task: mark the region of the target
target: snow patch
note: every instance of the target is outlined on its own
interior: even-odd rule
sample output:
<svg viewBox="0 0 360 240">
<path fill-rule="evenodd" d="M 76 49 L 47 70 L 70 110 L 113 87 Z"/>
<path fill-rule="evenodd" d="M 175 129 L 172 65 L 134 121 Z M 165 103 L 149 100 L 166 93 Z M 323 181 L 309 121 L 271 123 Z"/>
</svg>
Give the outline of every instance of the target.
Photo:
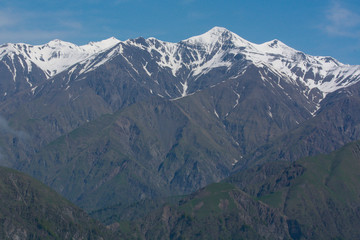
<svg viewBox="0 0 360 240">
<path fill-rule="evenodd" d="M 232 166 L 236 165 L 239 161 L 240 160 L 234 159 L 233 160 Z"/>
<path fill-rule="evenodd" d="M 150 78 L 152 74 L 152 73 L 149 72 L 147 68 L 148 62 L 146 62 L 146 64 L 142 66 L 145 71 Z"/>
<path fill-rule="evenodd" d="M 184 97 L 188 96 L 187 95 L 188 84 L 186 80 L 184 83 L 182 83 L 180 82 L 181 86 L 182 84 L 183 90 L 181 96 Z"/>
<path fill-rule="evenodd" d="M 216 110 L 217 109 L 214 109 L 214 113 L 217 118 L 219 118 L 219 116 Z"/>
<path fill-rule="evenodd" d="M 233 110 L 239 103 L 239 102 L 241 95 L 234 90 L 233 91 L 237 97 L 236 102 L 235 100 L 235 105 L 233 106 Z"/>
<path fill-rule="evenodd" d="M 272 117 L 273 119 L 272 111 L 271 113 L 271 108 L 272 107 L 268 106 L 268 111 L 267 112 L 271 119 Z"/>
<path fill-rule="evenodd" d="M 38 86 L 34 86 L 36 87 L 31 88 L 31 91 L 34 96 L 34 94 Z"/>
<path fill-rule="evenodd" d="M 33 85 L 30 81 L 28 77 L 25 77 L 26 81 L 29 85 L 31 88 Z"/>
</svg>

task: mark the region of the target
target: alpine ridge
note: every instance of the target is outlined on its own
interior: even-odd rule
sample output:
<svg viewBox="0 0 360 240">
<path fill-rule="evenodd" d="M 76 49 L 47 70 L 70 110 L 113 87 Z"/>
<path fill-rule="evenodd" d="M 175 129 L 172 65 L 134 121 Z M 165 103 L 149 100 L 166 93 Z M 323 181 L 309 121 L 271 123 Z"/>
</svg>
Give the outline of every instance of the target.
<svg viewBox="0 0 360 240">
<path fill-rule="evenodd" d="M 153 94 L 172 99 L 186 96 L 204 88 L 203 84 L 199 84 L 203 75 L 217 69 L 226 69 L 226 73 L 232 73 L 230 77 L 235 78 L 242 74 L 247 67 L 253 64 L 261 68 L 265 68 L 278 77 L 297 87 L 305 97 L 317 104 L 329 93 L 351 85 L 359 81 L 360 75 L 360 66 L 345 65 L 330 57 L 311 56 L 291 48 L 278 40 L 274 40 L 261 44 L 254 44 L 221 27 L 215 27 L 204 34 L 175 43 L 165 42 L 152 38 L 145 39 L 141 38 L 119 41 L 113 37 L 99 42 L 94 42 L 81 46 L 59 40 L 54 40 L 44 45 L 33 46 L 26 44 L 7 44 L 0 46 L 1 67 L 11 75 L 14 83 L 24 71 L 30 74 L 37 69 L 41 70 L 46 79 L 54 78 L 58 74 L 64 71 L 80 79 L 86 74 L 118 56 L 122 56 L 129 66 L 132 77 L 137 78 L 141 75 L 148 81 L 158 84 L 157 74 L 160 70 L 169 72 L 174 79 L 167 89 L 151 88 L 150 83 L 145 83 L 149 91 Z M 131 49 L 150 58 L 142 57 L 141 65 L 138 58 L 128 58 L 127 53 Z M 28 89 L 34 92 L 39 85 L 31 79 L 25 78 Z M 6 88 L 2 88 L 2 96 L 7 95 Z M 314 113 L 317 108 L 313 106 L 309 111 Z M 279 88 L 283 86 L 278 82 Z"/>
</svg>

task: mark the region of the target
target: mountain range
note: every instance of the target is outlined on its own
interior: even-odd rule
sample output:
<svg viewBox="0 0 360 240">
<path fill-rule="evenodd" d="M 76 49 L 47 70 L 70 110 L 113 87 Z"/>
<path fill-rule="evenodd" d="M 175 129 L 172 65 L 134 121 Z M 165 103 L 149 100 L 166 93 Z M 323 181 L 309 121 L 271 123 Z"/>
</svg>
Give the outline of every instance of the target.
<svg viewBox="0 0 360 240">
<path fill-rule="evenodd" d="M 52 41 L 44 45 L 10 44 L 0 45 L 0 164 L 23 171 L 40 180 L 77 205 L 89 212 L 106 214 L 105 209 L 116 209 L 120 213 L 124 213 L 137 203 L 151 201 L 177 195 L 189 194 L 202 188 L 258 166 L 277 165 L 278 161 L 293 162 L 305 157 L 332 152 L 351 142 L 358 140 L 360 135 L 359 105 L 360 101 L 360 65 L 344 65 L 332 57 L 312 56 L 296 50 L 276 39 L 262 44 L 252 43 L 224 28 L 216 27 L 205 33 L 176 43 L 163 42 L 154 38 L 140 38 L 123 41 L 111 38 L 81 46 L 59 40 Z M 241 187 L 229 196 L 241 196 L 247 192 Z M 277 210 L 279 224 L 284 221 L 286 213 Z M 260 202 L 251 202 L 252 208 L 262 208 Z M 128 220 L 126 216 L 134 216 L 130 213 L 116 219 Z M 286 225 L 279 233 L 287 232 L 291 236 Z M 263 233 L 262 237 L 276 236 Z M 111 216 L 101 216 L 103 220 Z"/>
</svg>

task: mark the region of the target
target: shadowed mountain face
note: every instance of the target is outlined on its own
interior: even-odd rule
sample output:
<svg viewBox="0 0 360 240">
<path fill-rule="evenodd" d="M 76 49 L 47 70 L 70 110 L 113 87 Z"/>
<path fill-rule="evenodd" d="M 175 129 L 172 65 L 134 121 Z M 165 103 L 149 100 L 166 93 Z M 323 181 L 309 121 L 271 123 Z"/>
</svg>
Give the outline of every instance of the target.
<svg viewBox="0 0 360 240">
<path fill-rule="evenodd" d="M 233 161 L 232 156 L 237 154 L 236 146 L 233 140 L 226 135 L 226 131 L 217 125 L 213 127 L 216 133 L 211 132 L 190 117 L 175 103 L 155 97 L 148 101 L 136 104 L 112 115 L 106 115 L 58 139 L 45 147 L 38 153 L 34 155 L 34 160 L 21 167 L 42 180 L 73 201 L 86 209 L 103 206 L 107 204 L 114 204 L 120 200 L 124 203 L 148 197 L 155 197 L 192 191 L 203 186 L 209 182 L 218 181 L 230 173 Z M 223 134 L 215 138 L 217 132 Z"/>
<path fill-rule="evenodd" d="M 1 224 L 0 231 L 0 238 L 3 239 L 95 239 L 113 239 L 110 233 L 106 230 L 104 226 L 94 221 L 84 212 L 63 198 L 43 184 L 22 173 L 6 168 L 0 167 L 0 220 Z"/>
<path fill-rule="evenodd" d="M 190 195 L 182 197 L 160 207 L 146 216 L 129 223 L 123 221 L 111 225 L 121 233 L 128 226 L 132 226 L 128 236 L 134 236 L 146 239 L 166 239 L 191 238 L 196 237 L 202 239 L 342 239 L 357 239 L 360 235 L 358 227 L 360 221 L 359 206 L 360 187 L 359 183 L 360 151 L 360 142 L 355 142 L 327 155 L 321 155 L 293 162 L 276 162 L 268 163 L 244 170 L 234 174 L 220 183 L 212 184 Z M 116 219 L 116 208 L 112 208 L 112 220 Z"/>
<path fill-rule="evenodd" d="M 165 205 L 156 212 L 151 214 L 139 221 L 137 230 L 144 238 L 151 239 L 175 239 L 182 238 L 189 239 L 195 237 L 201 239 L 281 239 L 289 238 L 288 229 L 285 216 L 278 211 L 270 208 L 266 205 L 253 199 L 248 195 L 230 184 L 222 183 L 218 183 L 210 185 L 190 196 L 184 198 L 176 205 Z M 133 223 L 135 227 L 137 223 Z"/>
<path fill-rule="evenodd" d="M 173 195 L 186 194 L 230 176 L 232 172 L 270 161 L 281 160 L 294 161 L 300 158 L 321 153 L 328 153 L 359 138 L 359 85 L 360 67 L 345 65 L 329 57 L 315 57 L 297 51 L 276 40 L 262 44 L 254 44 L 223 28 L 216 27 L 207 33 L 176 43 L 168 43 L 153 38 L 147 39 L 140 38 L 123 41 L 112 39 L 80 46 L 58 40 L 39 46 L 32 46 L 24 44 L 8 44 L 0 46 L 0 163 L 31 174 L 86 210 L 94 210 L 118 204 L 126 208 L 138 201 Z"/>
<path fill-rule="evenodd" d="M 327 155 L 319 155 L 315 157 L 307 158 L 290 164 L 286 162 L 280 162 L 268 163 L 242 171 L 230 177 L 227 181 L 238 186 L 242 190 L 255 197 L 273 208 L 281 210 L 283 214 L 288 217 L 289 231 L 293 239 L 324 239 L 337 238 L 352 239 L 360 237 L 360 233 L 357 227 L 360 221 L 359 214 L 359 196 L 360 187 L 359 183 L 360 143 L 357 141 Z"/>
<path fill-rule="evenodd" d="M 293 161 L 302 157 L 315 155 L 321 153 L 328 153 L 335 150 L 349 142 L 356 140 L 360 138 L 359 132 L 360 126 L 359 115 L 360 117 L 359 106 L 360 102 L 359 83 L 354 86 L 339 90 L 328 95 L 321 103 L 321 107 L 316 116 L 305 121 L 292 130 L 278 137 L 271 142 L 263 146 L 248 154 L 250 164 L 275 160 L 280 160 Z"/>
</svg>

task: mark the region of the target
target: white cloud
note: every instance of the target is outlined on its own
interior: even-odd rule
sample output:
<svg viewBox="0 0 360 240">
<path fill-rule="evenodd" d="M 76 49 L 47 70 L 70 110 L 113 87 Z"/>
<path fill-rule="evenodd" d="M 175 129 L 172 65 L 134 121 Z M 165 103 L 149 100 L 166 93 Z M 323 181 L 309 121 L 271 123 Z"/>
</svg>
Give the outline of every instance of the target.
<svg viewBox="0 0 360 240">
<path fill-rule="evenodd" d="M 326 18 L 327 22 L 321 27 L 329 34 L 335 36 L 339 36 L 355 38 L 360 38 L 360 15 L 356 12 L 346 8 L 338 2 L 334 1 L 326 12 Z"/>
</svg>

